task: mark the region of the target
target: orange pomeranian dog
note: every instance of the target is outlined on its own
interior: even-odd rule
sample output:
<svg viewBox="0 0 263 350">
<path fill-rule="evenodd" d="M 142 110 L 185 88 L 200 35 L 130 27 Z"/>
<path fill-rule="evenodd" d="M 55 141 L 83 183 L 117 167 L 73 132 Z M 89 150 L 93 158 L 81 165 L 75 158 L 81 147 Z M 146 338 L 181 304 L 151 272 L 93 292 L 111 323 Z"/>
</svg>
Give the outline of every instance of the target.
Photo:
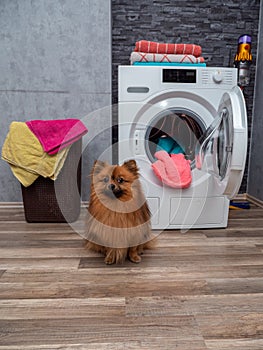
<svg viewBox="0 0 263 350">
<path fill-rule="evenodd" d="M 105 264 L 122 263 L 127 257 L 134 263 L 140 263 L 143 249 L 152 247 L 153 237 L 151 230 L 150 219 L 150 212 L 140 184 L 138 167 L 135 160 L 130 160 L 121 165 L 113 165 L 100 161 L 95 161 L 91 174 L 91 192 L 88 210 L 87 222 L 85 237 L 87 241 L 86 248 L 105 254 Z"/>
</svg>

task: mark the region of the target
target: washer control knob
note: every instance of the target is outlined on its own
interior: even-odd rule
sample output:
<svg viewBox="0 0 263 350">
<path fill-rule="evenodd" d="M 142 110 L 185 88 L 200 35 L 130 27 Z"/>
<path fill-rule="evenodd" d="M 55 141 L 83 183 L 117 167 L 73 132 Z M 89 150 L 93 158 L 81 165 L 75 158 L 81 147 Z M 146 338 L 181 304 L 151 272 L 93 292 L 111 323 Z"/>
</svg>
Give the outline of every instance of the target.
<svg viewBox="0 0 263 350">
<path fill-rule="evenodd" d="M 215 83 L 221 83 L 223 79 L 223 75 L 222 71 L 218 70 L 216 70 L 213 74 L 213 79 Z"/>
</svg>

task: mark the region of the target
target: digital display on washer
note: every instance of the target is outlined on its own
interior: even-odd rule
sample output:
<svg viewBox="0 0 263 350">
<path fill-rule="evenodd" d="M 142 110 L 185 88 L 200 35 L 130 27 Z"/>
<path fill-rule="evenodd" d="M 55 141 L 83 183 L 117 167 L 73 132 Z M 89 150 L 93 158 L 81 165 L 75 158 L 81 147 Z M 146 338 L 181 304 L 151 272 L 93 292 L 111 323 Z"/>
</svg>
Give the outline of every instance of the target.
<svg viewBox="0 0 263 350">
<path fill-rule="evenodd" d="M 163 69 L 163 76 L 162 78 L 164 83 L 196 83 L 196 70 L 194 69 Z"/>
</svg>

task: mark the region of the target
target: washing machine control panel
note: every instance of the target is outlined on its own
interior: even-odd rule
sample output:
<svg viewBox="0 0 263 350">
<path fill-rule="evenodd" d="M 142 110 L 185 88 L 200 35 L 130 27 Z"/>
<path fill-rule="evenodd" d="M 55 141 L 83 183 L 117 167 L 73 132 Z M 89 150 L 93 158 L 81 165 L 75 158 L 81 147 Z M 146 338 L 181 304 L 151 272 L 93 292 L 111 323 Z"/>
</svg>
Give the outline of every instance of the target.
<svg viewBox="0 0 263 350">
<path fill-rule="evenodd" d="M 162 82 L 165 83 L 196 83 L 196 69 L 163 69 L 162 72 Z"/>
<path fill-rule="evenodd" d="M 143 101 L 155 95 L 163 93 L 167 90 L 194 92 L 201 95 L 203 93 L 206 98 L 210 99 L 210 95 L 212 94 L 213 101 L 219 98 L 224 91 L 230 91 L 233 87 L 237 86 L 237 68 L 223 67 L 199 67 L 189 65 L 189 67 L 184 66 L 180 67 L 174 66 L 119 66 L 119 102 L 130 101 Z M 212 93 L 204 90 L 214 89 L 219 90 L 218 93 Z"/>
</svg>

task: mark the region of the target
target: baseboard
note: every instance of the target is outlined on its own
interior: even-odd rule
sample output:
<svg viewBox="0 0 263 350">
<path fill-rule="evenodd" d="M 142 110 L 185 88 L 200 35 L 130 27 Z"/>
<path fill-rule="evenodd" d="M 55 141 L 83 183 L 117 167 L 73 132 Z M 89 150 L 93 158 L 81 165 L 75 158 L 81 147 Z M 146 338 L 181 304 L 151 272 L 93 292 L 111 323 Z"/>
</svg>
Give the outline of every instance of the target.
<svg viewBox="0 0 263 350">
<path fill-rule="evenodd" d="M 256 205 L 257 206 L 261 207 L 262 209 L 263 207 L 263 201 L 260 200 L 248 194 L 246 194 L 246 197 L 248 201 Z"/>
<path fill-rule="evenodd" d="M 22 208 L 23 206 L 23 202 L 0 202 L 0 208 Z"/>
<path fill-rule="evenodd" d="M 234 200 L 238 200 L 236 201 L 240 200 L 244 200 L 243 201 L 247 200 L 247 194 L 245 193 L 240 193 L 242 194 L 238 194 L 232 199 Z"/>
<path fill-rule="evenodd" d="M 23 208 L 23 202 L 0 202 L 0 209 L 3 208 Z M 85 209 L 88 205 L 88 201 L 83 201 L 85 202 L 81 202 L 81 207 L 85 207 Z"/>
<path fill-rule="evenodd" d="M 233 199 L 233 200 L 240 201 L 248 201 L 253 204 L 255 205 L 263 208 L 263 201 L 260 200 L 252 196 L 247 193 L 243 193 L 241 194 L 237 194 Z"/>
</svg>

